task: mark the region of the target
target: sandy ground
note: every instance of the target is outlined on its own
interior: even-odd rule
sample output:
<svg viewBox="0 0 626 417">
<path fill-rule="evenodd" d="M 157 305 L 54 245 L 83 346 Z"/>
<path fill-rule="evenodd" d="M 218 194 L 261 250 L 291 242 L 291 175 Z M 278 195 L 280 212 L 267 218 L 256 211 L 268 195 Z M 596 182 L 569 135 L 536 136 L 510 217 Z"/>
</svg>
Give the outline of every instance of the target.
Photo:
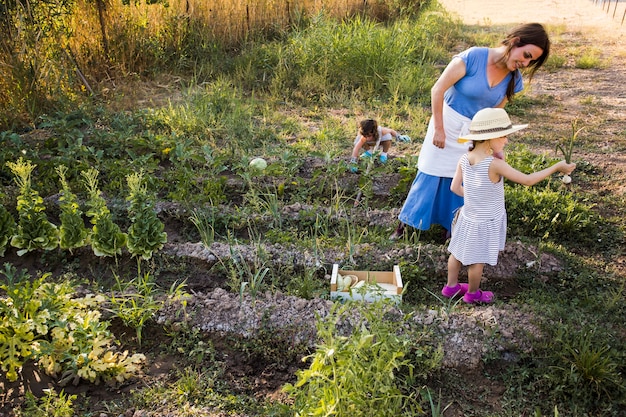
<svg viewBox="0 0 626 417">
<path fill-rule="evenodd" d="M 622 22 L 626 8 L 626 0 L 606 0 L 596 0 L 525 0 L 516 2 L 510 1 L 478 0 L 438 0 L 448 10 L 459 15 L 465 24 L 486 26 L 492 24 L 506 24 L 536 22 L 552 25 L 564 25 L 571 30 L 577 30 L 594 35 L 614 37 L 622 40 L 626 38 L 626 19 Z"/>
</svg>

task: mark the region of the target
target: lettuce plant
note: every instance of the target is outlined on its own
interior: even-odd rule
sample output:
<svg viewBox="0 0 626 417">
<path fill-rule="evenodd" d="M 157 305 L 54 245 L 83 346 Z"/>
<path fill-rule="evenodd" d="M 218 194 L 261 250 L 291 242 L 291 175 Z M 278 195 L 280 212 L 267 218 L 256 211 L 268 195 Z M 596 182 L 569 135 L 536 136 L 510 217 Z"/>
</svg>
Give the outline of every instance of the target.
<svg viewBox="0 0 626 417">
<path fill-rule="evenodd" d="M 56 168 L 62 187 L 60 201 L 61 215 L 60 213 L 61 226 L 59 227 L 60 239 L 60 248 L 70 250 L 84 246 L 88 243 L 89 235 L 89 231 L 85 226 L 82 215 L 83 214 L 77 201 L 76 195 L 70 189 L 66 178 L 67 166 L 61 165 Z"/>
<path fill-rule="evenodd" d="M 39 249 L 50 250 L 54 249 L 58 246 L 59 238 L 59 234 L 57 226 L 48 221 L 45 211 L 45 207 L 43 203 L 43 198 L 31 186 L 31 176 L 32 172 L 36 166 L 29 161 L 25 161 L 21 158 L 16 162 L 7 162 L 7 165 L 11 170 L 15 176 L 15 180 L 20 190 L 20 194 L 17 200 L 17 209 L 19 217 L 16 233 L 12 236 L 11 245 L 19 249 L 16 253 L 20 256 L 28 252 Z"/>
<path fill-rule="evenodd" d="M 93 251 L 96 256 L 112 256 L 121 255 L 122 251 L 127 241 L 127 235 L 121 231 L 120 227 L 113 222 L 111 213 L 106 204 L 106 202 L 102 196 L 98 187 L 98 178 L 99 172 L 93 168 L 81 173 L 89 195 L 89 199 L 88 204 L 89 208 L 86 214 L 90 219 L 93 226 L 91 234 L 91 243 Z"/>
<path fill-rule="evenodd" d="M 146 184 L 143 181 L 143 172 L 131 174 L 127 176 L 127 182 L 130 192 L 127 200 L 129 201 L 128 212 L 131 225 L 128 231 L 128 239 L 127 246 L 130 253 L 134 256 L 140 256 L 146 260 L 150 259 L 154 251 L 161 249 L 167 241 L 167 235 L 164 231 L 164 226 L 157 216 L 154 207 L 154 203 L 152 198 L 148 193 Z"/>
</svg>

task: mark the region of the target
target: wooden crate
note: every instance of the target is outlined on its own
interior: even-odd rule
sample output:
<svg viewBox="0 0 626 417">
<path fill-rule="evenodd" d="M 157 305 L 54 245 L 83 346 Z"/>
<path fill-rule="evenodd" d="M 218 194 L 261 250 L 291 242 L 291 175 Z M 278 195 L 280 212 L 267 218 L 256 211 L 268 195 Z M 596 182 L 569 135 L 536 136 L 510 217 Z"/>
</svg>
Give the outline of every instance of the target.
<svg viewBox="0 0 626 417">
<path fill-rule="evenodd" d="M 399 266 L 395 264 L 392 271 L 366 271 L 344 270 L 339 269 L 339 265 L 334 263 L 331 278 L 331 288 L 330 295 L 331 299 L 355 300 L 374 301 L 381 298 L 389 298 L 399 303 L 402 298 L 403 285 Z M 338 275 L 355 275 L 359 280 L 347 290 L 338 291 L 337 284 Z"/>
</svg>

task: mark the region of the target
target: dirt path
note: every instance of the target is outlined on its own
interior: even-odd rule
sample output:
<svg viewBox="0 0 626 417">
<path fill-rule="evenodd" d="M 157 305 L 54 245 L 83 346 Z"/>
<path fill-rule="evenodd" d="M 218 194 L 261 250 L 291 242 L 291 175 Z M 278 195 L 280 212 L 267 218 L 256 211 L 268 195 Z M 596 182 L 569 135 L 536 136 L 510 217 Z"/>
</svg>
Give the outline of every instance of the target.
<svg viewBox="0 0 626 417">
<path fill-rule="evenodd" d="M 621 21 L 626 7 L 626 1 L 622 0 L 618 1 L 612 0 L 610 4 L 606 0 L 604 7 L 601 0 L 527 0 L 515 3 L 505 2 L 495 2 L 491 0 L 438 0 L 448 10 L 459 15 L 465 24 L 472 25 L 509 24 L 516 23 L 539 22 L 550 25 L 563 25 L 570 30 L 580 31 L 589 35 L 607 37 L 615 40 L 622 39 L 626 36 L 626 18 L 623 25 Z"/>
</svg>

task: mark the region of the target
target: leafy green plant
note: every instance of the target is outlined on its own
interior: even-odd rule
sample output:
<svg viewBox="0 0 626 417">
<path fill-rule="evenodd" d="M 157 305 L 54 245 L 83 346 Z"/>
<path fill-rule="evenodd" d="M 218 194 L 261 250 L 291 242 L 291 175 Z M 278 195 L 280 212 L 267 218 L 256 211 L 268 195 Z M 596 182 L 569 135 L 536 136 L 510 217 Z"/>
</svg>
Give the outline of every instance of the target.
<svg viewBox="0 0 626 417">
<path fill-rule="evenodd" d="M 59 228 L 60 244 L 61 248 L 70 250 L 84 246 L 88 243 L 89 235 L 89 231 L 85 226 L 82 215 L 83 214 L 78 203 L 77 198 L 70 188 L 66 178 L 67 168 L 65 165 L 59 165 L 56 169 L 60 179 L 62 187 L 61 195 L 59 199 L 61 212 L 60 216 L 61 224 Z"/>
<path fill-rule="evenodd" d="M 26 274 L 17 274 L 16 270 L 6 263 L 3 273 L 7 278 L 8 283 L 0 285 L 0 289 L 6 291 L 6 296 L 0 298 L 0 363 L 8 381 L 15 381 L 24 362 L 30 359 L 36 360 L 39 366 L 49 375 L 60 378 L 59 383 L 63 385 L 71 382 L 75 384 L 82 379 L 92 382 L 104 381 L 108 383 L 121 382 L 138 373 L 145 358 L 140 354 L 129 355 L 127 351 L 117 351 L 114 347 L 115 341 L 108 329 L 108 323 L 100 321 L 100 313 L 98 308 L 105 298 L 89 294 L 81 298 L 74 298 L 73 286 L 69 280 L 58 283 L 49 282 L 50 274 L 44 274 L 37 278 L 32 279 Z"/>
<path fill-rule="evenodd" d="M 40 398 L 35 397 L 31 392 L 25 392 L 25 398 L 26 398 L 24 407 L 16 412 L 16 417 L 70 417 L 74 416 L 74 409 L 73 404 L 79 396 L 66 394 L 62 389 L 59 394 L 53 389 L 43 389 L 44 395 Z"/>
<path fill-rule="evenodd" d="M 39 249 L 48 250 L 54 249 L 58 246 L 59 238 L 59 233 L 56 225 L 50 222 L 45 213 L 45 208 L 43 201 L 38 192 L 31 187 L 31 177 L 33 170 L 37 166 L 21 158 L 16 162 L 7 162 L 7 166 L 9 167 L 15 176 L 15 180 L 20 190 L 20 194 L 17 200 L 17 209 L 19 217 L 17 229 L 11 240 L 11 245 L 19 249 L 16 253 L 20 256 L 28 252 Z"/>
<path fill-rule="evenodd" d="M 423 336 L 399 334 L 386 312 L 390 314 L 388 305 L 383 301 L 371 304 L 349 302 L 345 304 L 336 303 L 327 317 L 318 320 L 317 325 L 320 344 L 315 353 L 306 358 L 310 363 L 309 369 L 297 371 L 297 383 L 287 384 L 284 389 L 294 400 L 294 411 L 296 416 L 357 415 L 365 416 L 415 415 L 422 412 L 417 396 L 406 389 L 405 383 L 412 382 L 416 373 L 428 372 L 434 364 L 427 364 L 428 349 L 422 350 L 417 363 L 412 360 L 412 351 Z M 346 335 L 340 335 L 338 324 L 346 314 L 354 315 L 358 312 L 361 316 L 363 325 L 356 326 Z"/>
<path fill-rule="evenodd" d="M 106 202 L 102 196 L 98 187 L 98 170 L 93 168 L 86 171 L 81 172 L 84 184 L 87 189 L 89 197 L 88 203 L 89 209 L 86 214 L 90 218 L 93 225 L 91 236 L 91 242 L 93 251 L 96 256 L 115 256 L 120 255 L 127 242 L 128 235 L 122 232 L 119 226 L 113 222 L 112 216 L 107 206 Z"/>
<path fill-rule="evenodd" d="M 164 231 L 164 224 L 160 221 L 155 212 L 153 199 L 148 193 L 146 184 L 143 181 L 143 172 L 133 173 L 127 176 L 127 181 L 130 193 L 127 199 L 129 201 L 128 212 L 131 225 L 128 231 L 128 236 L 127 245 L 129 252 L 133 255 L 147 260 L 151 258 L 154 251 L 160 250 L 167 241 L 167 235 Z"/>
</svg>

